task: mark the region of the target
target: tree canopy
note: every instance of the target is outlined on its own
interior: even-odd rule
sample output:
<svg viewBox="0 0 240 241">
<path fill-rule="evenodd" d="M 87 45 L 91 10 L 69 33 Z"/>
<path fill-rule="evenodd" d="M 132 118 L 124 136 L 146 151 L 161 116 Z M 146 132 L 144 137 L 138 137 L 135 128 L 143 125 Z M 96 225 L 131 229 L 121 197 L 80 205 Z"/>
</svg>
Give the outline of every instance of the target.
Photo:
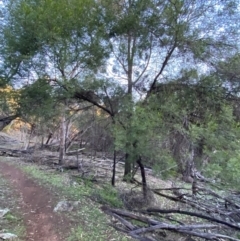
<svg viewBox="0 0 240 241">
<path fill-rule="evenodd" d="M 140 158 L 149 164 L 177 162 L 179 173 L 190 177 L 193 166 L 204 161 L 224 147 L 230 150 L 236 149 L 235 145 L 238 138 L 237 124 L 239 120 L 238 111 L 238 68 L 239 54 L 238 50 L 239 34 L 239 1 L 165 0 L 139 0 L 117 1 L 107 0 L 99 1 L 59 0 L 19 0 L 6 2 L 4 20 L 1 26 L 1 79 L 22 86 L 31 84 L 23 90 L 22 101 L 25 94 L 28 101 L 22 103 L 22 109 L 26 103 L 34 101 L 45 108 L 64 100 L 72 100 L 89 103 L 100 110 L 102 115 L 107 115 L 112 122 L 113 149 L 125 153 L 125 176 L 131 174 L 133 165 Z M 51 89 L 65 94 L 51 96 L 47 91 Z"/>
</svg>

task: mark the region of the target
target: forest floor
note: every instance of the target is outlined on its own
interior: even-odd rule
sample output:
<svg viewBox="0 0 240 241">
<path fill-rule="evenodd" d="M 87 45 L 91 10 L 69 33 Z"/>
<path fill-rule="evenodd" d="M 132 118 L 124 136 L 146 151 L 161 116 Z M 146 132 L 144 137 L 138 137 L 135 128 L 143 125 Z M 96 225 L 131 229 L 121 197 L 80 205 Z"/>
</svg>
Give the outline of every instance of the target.
<svg viewBox="0 0 240 241">
<path fill-rule="evenodd" d="M 97 153 L 91 154 L 85 153 L 78 156 L 66 156 L 66 162 L 67 168 L 62 168 L 57 164 L 58 156 L 57 152 L 37 149 L 33 152 L 20 154 L 10 150 L 23 150 L 24 143 L 0 131 L 0 211 L 7 208 L 11 211 L 0 219 L 0 241 L 2 233 L 12 233 L 17 235 L 19 241 L 129 241 L 135 239 L 145 241 L 151 240 L 172 241 L 225 240 L 239 241 L 240 221 L 240 194 L 217 189 L 202 183 L 199 188 L 199 194 L 192 196 L 192 185 L 183 183 L 179 180 L 165 181 L 155 176 L 150 169 L 146 169 L 148 185 L 151 190 L 151 202 L 146 205 L 143 201 L 141 188 L 138 184 L 141 180 L 139 172 L 135 176 L 137 184 L 129 184 L 122 182 L 123 163 L 117 162 L 116 183 L 115 189 L 111 186 L 112 160 Z M 80 169 L 76 169 L 76 161 L 80 165 Z M 65 205 L 56 210 L 61 202 Z M 161 230 L 155 230 L 157 226 Z M 4 149 L 8 150 L 5 154 Z"/>
<path fill-rule="evenodd" d="M 5 161 L 0 161 L 0 172 L 2 176 L 9 184 L 9 186 L 12 190 L 14 195 L 18 196 L 19 198 L 17 205 L 21 208 L 22 220 L 25 227 L 26 231 L 24 239 L 27 241 L 35 241 L 39 240 L 52 241 L 58 241 L 65 240 L 65 234 L 68 233 L 69 227 L 69 222 L 67 218 L 54 212 L 53 209 L 56 202 L 56 197 L 50 191 L 43 187 L 39 185 L 36 181 L 24 174 L 22 170 L 9 164 Z"/>
<path fill-rule="evenodd" d="M 74 187 L 70 184 L 66 174 L 37 164 L 25 162 L 20 158 L 16 157 L 8 157 L 0 156 L 0 210 L 8 208 L 10 212 L 0 220 L 0 235 L 4 233 L 12 233 L 18 236 L 17 240 L 26 241 L 63 241 L 67 240 L 72 241 L 90 241 L 113 240 L 126 241 L 131 239 L 108 225 L 108 221 L 105 214 L 100 210 L 99 205 L 92 201 L 87 197 L 92 188 L 90 183 L 86 183 L 82 186 Z M 4 133 L 0 133 L 0 147 L 5 148 L 18 149 L 22 144 Z M 55 212 L 54 209 L 62 200 L 80 201 L 79 206 L 68 212 Z"/>
</svg>

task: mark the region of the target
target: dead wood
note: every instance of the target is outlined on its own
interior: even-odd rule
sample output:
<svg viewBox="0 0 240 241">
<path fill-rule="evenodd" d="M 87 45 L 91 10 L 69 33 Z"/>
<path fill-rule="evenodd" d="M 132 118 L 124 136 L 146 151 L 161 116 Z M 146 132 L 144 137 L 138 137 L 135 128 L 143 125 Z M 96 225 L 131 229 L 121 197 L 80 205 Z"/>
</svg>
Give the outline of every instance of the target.
<svg viewBox="0 0 240 241">
<path fill-rule="evenodd" d="M 131 230 L 135 230 L 137 227 L 131 224 L 132 223 L 126 220 L 120 216 L 116 214 L 112 213 L 111 215 L 117 219 L 123 224 L 126 225 L 124 226 L 128 228 L 127 229 L 131 231 Z"/>
<path fill-rule="evenodd" d="M 77 155 L 84 150 L 86 149 L 84 148 L 82 148 L 77 150 L 71 151 L 69 151 L 65 153 L 68 157 L 69 156 Z"/>
<path fill-rule="evenodd" d="M 141 235 L 158 230 L 168 230 L 176 232 L 182 233 L 201 238 L 208 240 L 219 240 L 223 238 L 226 240 L 239 241 L 239 239 L 225 235 L 212 232 L 207 233 L 199 230 L 213 229 L 217 229 L 218 225 L 210 224 L 193 224 L 175 225 L 166 223 L 143 216 L 139 214 L 138 215 L 124 210 L 114 209 L 105 206 L 101 209 L 108 214 L 118 219 L 125 228 L 121 228 L 124 232 L 128 232 L 129 235 L 139 240 L 152 240 L 145 237 L 139 236 Z M 146 224 L 148 227 L 137 227 L 134 225 L 132 225 L 130 221 L 124 218 L 136 220 Z"/>
<path fill-rule="evenodd" d="M 102 206 L 102 208 L 101 208 L 105 213 L 109 214 L 114 213 L 121 216 L 133 219 L 134 220 L 140 221 L 140 222 L 149 224 L 153 225 L 157 225 L 159 222 L 159 221 L 146 217 L 142 215 L 138 215 L 131 212 L 125 210 L 115 209 L 114 209 L 106 206 Z"/>
<path fill-rule="evenodd" d="M 198 186 L 198 192 L 194 195 L 191 194 L 191 189 L 178 188 L 178 187 L 159 189 L 153 189 L 152 191 L 156 194 L 175 202 L 182 203 L 183 207 L 190 206 L 193 211 L 188 211 L 177 209 L 168 209 L 168 210 L 156 208 L 148 208 L 144 210 L 137 211 L 137 214 L 125 210 L 113 209 L 108 209 L 108 213 L 113 216 L 115 214 L 122 217 L 122 221 L 119 217 L 119 221 L 125 228 L 125 232 L 139 240 L 147 233 L 155 232 L 161 230 L 167 230 L 170 232 L 175 232 L 196 237 L 207 240 L 227 240 L 238 241 L 240 240 L 234 237 L 235 230 L 239 232 L 240 230 L 240 225 L 237 223 L 240 216 L 239 204 L 240 198 L 237 194 L 234 197 L 225 195 L 223 196 L 211 190 Z M 182 222 L 177 222 L 174 218 L 173 214 L 178 214 L 190 216 L 202 219 L 211 223 L 205 223 L 189 224 Z M 134 229 L 129 222 L 132 223 L 133 219 L 142 223 L 141 227 L 137 227 Z M 168 220 L 172 223 L 163 222 L 162 219 Z M 182 190 L 187 191 L 184 193 L 178 192 Z M 202 211 L 200 213 L 194 210 L 194 209 Z M 168 214 L 172 214 L 169 220 Z M 149 215 L 153 216 L 155 218 L 149 218 Z M 220 229 L 221 233 L 215 232 Z M 127 221 L 127 228 L 124 223 Z M 166 193 L 170 191 L 172 195 Z M 140 181 L 136 183 L 140 185 Z M 209 232 L 205 232 L 208 228 Z"/>
<path fill-rule="evenodd" d="M 221 215 L 228 216 L 226 210 L 222 210 L 217 207 L 217 206 L 205 201 L 199 202 L 200 200 L 190 198 L 193 196 L 187 193 L 180 194 L 176 196 L 173 196 L 156 191 L 156 189 L 151 190 L 156 194 L 160 196 L 164 197 L 172 201 L 179 202 L 187 205 L 197 209 L 198 210 L 203 211 L 207 213 L 209 213 Z"/>
<path fill-rule="evenodd" d="M 154 231 L 158 229 L 176 230 L 177 231 L 191 231 L 193 229 L 207 229 L 216 228 L 219 226 L 215 225 L 206 224 L 184 225 L 173 225 L 159 222 L 159 224 L 155 225 L 145 228 L 140 228 L 136 230 L 132 231 L 131 232 L 131 233 L 138 234 Z"/>
<path fill-rule="evenodd" d="M 31 150 L 18 150 L 14 149 L 0 148 L 0 156 L 4 156 L 17 157 L 22 157 L 24 155 L 28 155 L 33 153 L 33 151 Z"/>
<path fill-rule="evenodd" d="M 198 217 L 199 218 L 208 220 L 214 222 L 226 225 L 227 226 L 237 230 L 240 231 L 240 226 L 232 224 L 233 223 L 228 222 L 215 218 L 205 215 L 198 213 L 188 211 L 178 210 L 171 209 L 169 210 L 153 208 L 149 208 L 144 212 L 150 213 L 154 212 L 167 214 L 172 213 L 177 213 L 192 216 Z"/>
</svg>

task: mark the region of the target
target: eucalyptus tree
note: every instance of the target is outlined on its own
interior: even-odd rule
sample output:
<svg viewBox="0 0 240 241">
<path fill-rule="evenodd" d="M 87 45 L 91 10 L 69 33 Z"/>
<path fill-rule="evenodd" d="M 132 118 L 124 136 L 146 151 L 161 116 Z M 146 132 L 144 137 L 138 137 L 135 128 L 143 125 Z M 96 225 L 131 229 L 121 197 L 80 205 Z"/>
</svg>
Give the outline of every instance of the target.
<svg viewBox="0 0 240 241">
<path fill-rule="evenodd" d="M 230 56 L 236 52 L 236 48 L 239 14 L 238 15 L 239 1 L 231 1 L 173 0 L 169 1 L 163 0 L 104 0 L 100 1 L 57 0 L 18 0 L 9 2 L 6 24 L 4 28 L 4 48 L 6 52 L 4 64 L 9 66 L 12 74 L 16 79 L 26 77 L 31 80 L 38 76 L 47 78 L 62 87 L 70 97 L 89 102 L 99 108 L 111 117 L 114 123 L 121 128 L 121 135 L 125 135 L 120 146 L 122 151 L 126 152 L 125 177 L 132 172 L 132 164 L 140 157 L 139 150 L 144 150 L 144 146 L 139 141 L 139 129 L 134 127 L 136 104 L 137 100 L 142 99 L 142 106 L 149 104 L 152 95 L 156 93 L 159 83 L 166 83 L 171 80 L 177 80 L 185 70 L 193 69 L 197 72 L 210 71 L 218 60 Z M 192 77 L 192 81 L 196 83 L 199 79 Z"/>
<path fill-rule="evenodd" d="M 58 97 L 58 103 L 64 103 L 66 99 L 71 97 L 74 84 L 78 78 L 82 79 L 85 74 L 98 66 L 106 54 L 105 48 L 101 47 L 103 36 L 97 37 L 95 29 L 96 19 L 91 19 L 91 15 L 90 7 L 94 13 L 94 1 L 53 1 L 8 1 L 7 10 L 5 17 L 5 24 L 3 27 L 3 34 L 2 57 L 4 60 L 1 67 L 5 70 L 5 79 L 22 86 L 26 85 L 22 94 L 20 101 L 21 113 L 24 117 L 39 118 L 43 120 L 47 115 L 54 116 L 54 112 L 49 114 L 49 105 L 55 113 L 56 108 L 52 108 L 56 103 L 56 97 Z M 61 95 L 52 97 L 46 99 L 42 106 L 37 97 L 46 94 L 46 86 L 50 88 L 55 88 L 61 87 Z M 39 108 L 31 108 L 35 102 Z M 53 103 L 47 103 L 50 99 Z M 25 107 L 30 105 L 30 109 Z M 42 88 L 39 84 L 43 84 Z M 60 152 L 60 160 L 62 155 Z M 28 115 L 25 110 L 28 110 Z M 34 86 L 35 80 L 37 82 Z"/>
<path fill-rule="evenodd" d="M 143 99 L 144 105 L 149 104 L 149 97 L 157 92 L 159 83 L 167 83 L 172 80 L 177 80 L 182 76 L 184 79 L 184 72 L 204 72 L 214 70 L 215 64 L 221 59 L 225 58 L 233 53 L 237 50 L 235 42 L 238 38 L 238 28 L 237 23 L 239 2 L 233 1 L 227 1 L 223 2 L 215 1 L 181 1 L 177 0 L 169 1 L 158 1 L 146 0 L 130 1 L 105 1 L 101 2 L 109 35 L 109 40 L 111 51 L 110 58 L 108 62 L 113 69 L 107 68 L 107 73 L 113 80 L 118 80 L 125 94 L 124 111 L 119 109 L 115 117 L 120 119 L 123 131 L 119 133 L 125 132 L 125 138 L 122 138 L 125 143 L 126 160 L 125 165 L 125 176 L 131 172 L 131 164 L 139 158 L 137 156 L 147 151 L 143 143 L 137 148 L 140 143 L 139 139 L 144 137 L 139 134 L 139 130 L 133 123 L 135 111 L 133 106 L 137 98 Z M 199 81 L 196 75 L 192 75 L 191 80 L 194 84 Z M 139 125 L 145 125 L 139 120 Z M 159 100 L 159 105 L 163 104 Z"/>
</svg>

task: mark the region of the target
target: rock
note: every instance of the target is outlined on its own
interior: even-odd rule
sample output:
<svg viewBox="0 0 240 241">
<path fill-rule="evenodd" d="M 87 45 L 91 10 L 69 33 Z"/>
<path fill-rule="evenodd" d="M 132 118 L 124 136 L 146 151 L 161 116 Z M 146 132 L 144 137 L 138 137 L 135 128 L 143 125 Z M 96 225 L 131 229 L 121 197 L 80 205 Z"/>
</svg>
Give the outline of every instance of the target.
<svg viewBox="0 0 240 241">
<path fill-rule="evenodd" d="M 3 209 L 0 209 L 0 218 L 3 218 L 10 210 L 7 208 Z"/>
<path fill-rule="evenodd" d="M 73 210 L 74 208 L 74 207 L 78 206 L 79 202 L 80 201 L 60 201 L 54 209 L 54 212 L 69 212 Z"/>
<path fill-rule="evenodd" d="M 3 240 L 14 240 L 18 239 L 18 236 L 14 234 L 8 233 L 0 233 L 0 239 Z"/>
</svg>

